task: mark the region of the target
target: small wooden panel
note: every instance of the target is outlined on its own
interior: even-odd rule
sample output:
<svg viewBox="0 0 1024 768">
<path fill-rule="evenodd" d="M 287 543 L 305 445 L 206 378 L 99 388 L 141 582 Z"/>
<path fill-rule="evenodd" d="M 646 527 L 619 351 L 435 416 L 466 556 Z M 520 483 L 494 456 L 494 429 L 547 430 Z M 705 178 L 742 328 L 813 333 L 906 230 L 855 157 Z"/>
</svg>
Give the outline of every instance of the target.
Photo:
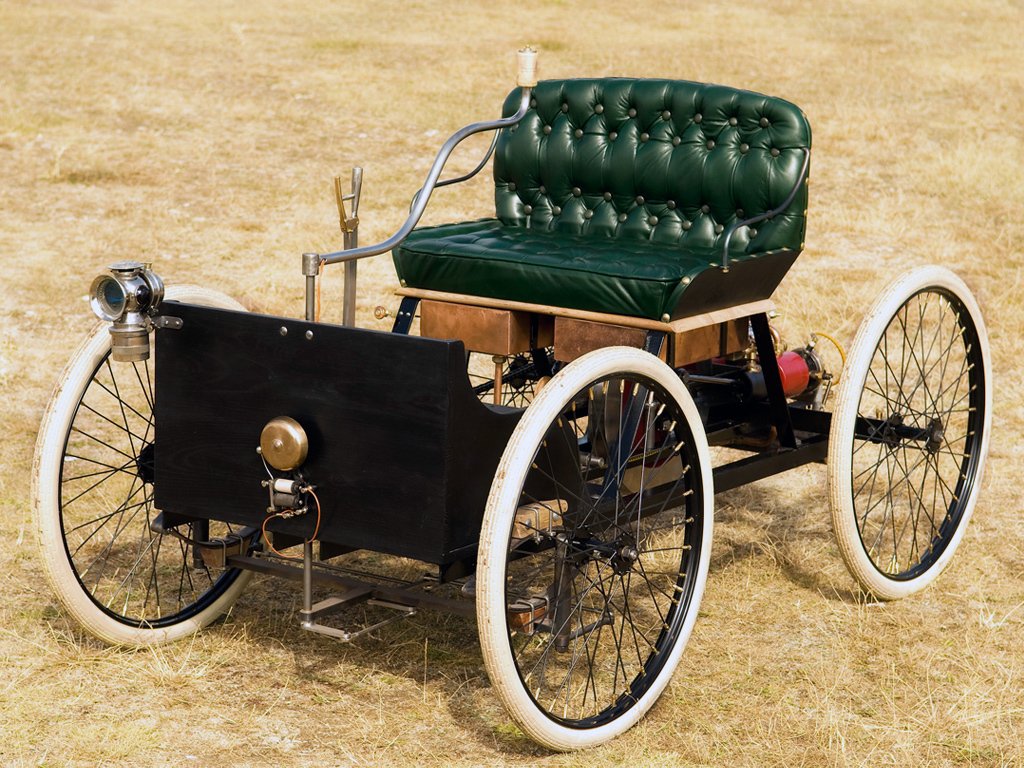
<svg viewBox="0 0 1024 768">
<path fill-rule="evenodd" d="M 748 322 L 746 318 L 739 318 L 676 333 L 675 338 L 673 366 L 678 367 L 743 351 L 749 344 L 748 333 Z"/>
<path fill-rule="evenodd" d="M 748 318 L 738 318 L 722 324 L 724 328 L 722 356 L 741 352 L 750 346 L 749 323 Z"/>
<path fill-rule="evenodd" d="M 429 300 L 420 302 L 421 321 L 420 330 L 422 336 L 437 339 L 461 339 L 468 350 L 495 355 L 509 355 L 549 346 L 553 343 L 553 318 L 546 316 L 539 316 L 529 312 L 492 308 Z M 536 328 L 536 339 L 532 338 L 534 324 Z"/>
<path fill-rule="evenodd" d="M 564 317 L 556 317 L 555 322 L 555 355 L 558 360 L 569 362 L 597 349 L 613 346 L 624 346 L 642 348 L 647 334 L 645 329 Z"/>
<path fill-rule="evenodd" d="M 674 367 L 683 366 L 717 357 L 721 354 L 721 327 L 718 323 L 674 334 Z"/>
<path fill-rule="evenodd" d="M 555 346 L 557 359 L 568 362 L 596 349 L 613 346 L 643 347 L 647 332 L 643 329 L 557 316 L 555 320 Z M 674 343 L 673 368 L 741 351 L 748 345 L 746 317 L 671 332 Z M 664 346 L 659 357 L 665 361 L 667 352 Z"/>
</svg>

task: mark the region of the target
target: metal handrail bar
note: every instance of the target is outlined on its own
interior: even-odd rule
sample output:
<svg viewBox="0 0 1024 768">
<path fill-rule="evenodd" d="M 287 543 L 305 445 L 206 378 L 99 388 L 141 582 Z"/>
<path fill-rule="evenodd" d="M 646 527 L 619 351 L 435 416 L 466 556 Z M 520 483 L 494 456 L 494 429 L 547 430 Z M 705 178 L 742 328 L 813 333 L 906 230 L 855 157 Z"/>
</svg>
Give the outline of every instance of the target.
<svg viewBox="0 0 1024 768">
<path fill-rule="evenodd" d="M 378 244 L 319 255 L 319 261 L 326 265 L 351 261 L 377 255 L 391 250 L 403 242 L 422 217 L 431 194 L 438 184 L 438 180 L 445 164 L 456 146 L 469 136 L 484 131 L 501 129 L 519 123 L 529 110 L 532 88 L 523 86 L 520 105 L 516 113 L 509 117 L 490 121 L 477 122 L 466 126 L 457 131 L 446 141 L 437 154 L 421 190 L 414 199 L 411 211 L 405 222 L 392 236 Z"/>
<path fill-rule="evenodd" d="M 756 216 L 733 223 L 726 232 L 723 243 L 723 256 L 721 269 L 726 272 L 729 268 L 729 244 L 734 233 L 741 228 L 773 217 L 785 211 L 792 202 L 799 188 L 806 178 L 809 166 L 810 152 L 809 148 L 801 147 L 801 150 L 804 154 L 804 161 L 798 179 L 781 205 L 776 208 Z"/>
<path fill-rule="evenodd" d="M 474 169 L 463 175 L 453 178 L 439 181 L 434 185 L 434 189 L 456 184 L 466 181 L 476 176 L 485 166 L 495 150 L 499 134 L 495 132 L 490 143 L 489 147 L 484 155 Z M 414 195 L 410 202 L 410 211 L 411 211 L 423 189 L 422 186 Z"/>
</svg>

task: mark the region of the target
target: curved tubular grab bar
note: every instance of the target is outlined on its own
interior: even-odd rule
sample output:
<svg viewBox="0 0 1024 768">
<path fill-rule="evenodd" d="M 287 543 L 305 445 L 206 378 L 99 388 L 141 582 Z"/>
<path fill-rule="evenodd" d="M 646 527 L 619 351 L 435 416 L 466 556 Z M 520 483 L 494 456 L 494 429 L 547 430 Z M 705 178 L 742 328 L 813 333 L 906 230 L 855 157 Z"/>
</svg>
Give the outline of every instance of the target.
<svg viewBox="0 0 1024 768">
<path fill-rule="evenodd" d="M 453 178 L 439 181 L 434 185 L 434 189 L 456 184 L 470 179 L 474 177 L 483 169 L 494 152 L 499 134 L 495 132 L 488 149 L 474 169 L 460 176 Z M 422 186 L 414 195 L 410 202 L 410 212 L 415 205 L 416 201 L 422 192 Z"/>
<path fill-rule="evenodd" d="M 798 190 L 806 178 L 809 166 L 810 152 L 808 148 L 800 147 L 804 155 L 804 161 L 798 179 L 781 205 L 776 208 L 751 218 L 736 222 L 726 232 L 723 243 L 723 255 L 721 269 L 726 272 L 729 268 L 729 244 L 734 233 L 741 228 L 773 217 L 785 211 L 793 201 Z"/>
<path fill-rule="evenodd" d="M 326 265 L 350 261 L 380 254 L 391 250 L 403 242 L 419 221 L 423 214 L 432 192 L 439 185 L 438 180 L 445 164 L 456 146 L 470 135 L 489 130 L 496 130 L 514 125 L 521 121 L 529 109 L 532 88 L 523 86 L 520 105 L 516 113 L 510 117 L 470 124 L 455 132 L 444 144 L 439 151 L 421 189 L 414 198 L 410 213 L 402 227 L 386 240 L 377 244 L 320 255 L 320 262 Z M 454 183 L 454 179 L 446 183 Z"/>
</svg>

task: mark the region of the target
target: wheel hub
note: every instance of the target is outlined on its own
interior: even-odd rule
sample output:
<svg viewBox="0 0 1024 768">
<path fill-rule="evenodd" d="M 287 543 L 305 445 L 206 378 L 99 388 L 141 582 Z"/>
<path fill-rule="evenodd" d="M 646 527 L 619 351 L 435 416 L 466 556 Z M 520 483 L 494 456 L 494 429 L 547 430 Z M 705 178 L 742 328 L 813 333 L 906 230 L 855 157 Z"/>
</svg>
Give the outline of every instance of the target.
<svg viewBox="0 0 1024 768">
<path fill-rule="evenodd" d="M 525 390 L 531 383 L 532 363 L 525 355 L 519 354 L 511 358 L 507 373 L 504 379 L 504 383 L 514 390 L 519 391 Z"/>
<path fill-rule="evenodd" d="M 902 439 L 899 433 L 899 427 L 903 426 L 904 420 L 903 415 L 899 413 L 894 413 L 885 422 L 881 434 L 881 439 L 888 447 L 896 447 L 901 443 Z"/>
<path fill-rule="evenodd" d="M 618 542 L 611 560 L 612 566 L 618 574 L 623 575 L 632 570 L 639 557 L 639 552 L 636 547 L 634 542 L 630 536 L 627 540 Z"/>
<path fill-rule="evenodd" d="M 938 452 L 942 445 L 945 439 L 944 435 L 945 431 L 942 421 L 937 417 L 930 422 L 928 429 L 928 438 L 926 444 L 927 449 L 929 453 L 934 454 Z"/>
<path fill-rule="evenodd" d="M 154 469 L 155 443 L 148 443 L 142 449 L 136 459 L 136 472 L 143 483 L 152 484 L 154 480 L 155 473 Z"/>
</svg>

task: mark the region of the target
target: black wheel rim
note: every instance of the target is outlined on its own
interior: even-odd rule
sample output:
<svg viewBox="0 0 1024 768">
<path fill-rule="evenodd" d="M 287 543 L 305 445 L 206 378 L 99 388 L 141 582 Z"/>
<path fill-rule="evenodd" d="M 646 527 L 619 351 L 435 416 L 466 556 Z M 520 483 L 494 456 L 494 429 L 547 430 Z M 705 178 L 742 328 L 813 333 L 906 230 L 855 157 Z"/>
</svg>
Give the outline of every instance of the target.
<svg viewBox="0 0 1024 768">
<path fill-rule="evenodd" d="M 188 541 L 207 540 L 233 532 L 228 524 L 203 521 L 179 525 L 169 534 L 151 530 L 160 512 L 154 506 L 154 455 L 155 449 L 154 386 L 150 363 L 113 363 L 108 354 L 98 363 L 77 406 L 64 445 L 58 493 L 61 526 L 67 558 L 84 592 L 108 615 L 129 626 L 155 628 L 165 627 L 190 619 L 210 606 L 240 575 L 237 569 L 209 567 Z"/>
<path fill-rule="evenodd" d="M 656 383 L 642 376 L 616 376 L 597 380 L 579 392 L 549 430 L 535 454 L 521 497 L 521 509 L 539 510 L 542 518 L 517 516 L 510 531 L 506 579 L 506 616 L 509 642 L 522 684 L 541 711 L 558 723 L 577 728 L 593 728 L 612 721 L 633 707 L 660 675 L 680 637 L 694 598 L 701 552 L 703 525 L 699 458 L 686 421 L 677 403 Z"/>
<path fill-rule="evenodd" d="M 893 316 L 876 346 L 858 405 L 858 418 L 852 450 L 852 501 L 862 545 L 876 570 L 892 580 L 910 580 L 929 570 L 943 554 L 960 525 L 973 492 L 979 464 L 984 420 L 985 389 L 983 353 L 977 330 L 967 308 L 955 294 L 938 288 L 927 288 L 912 295 Z"/>
</svg>

